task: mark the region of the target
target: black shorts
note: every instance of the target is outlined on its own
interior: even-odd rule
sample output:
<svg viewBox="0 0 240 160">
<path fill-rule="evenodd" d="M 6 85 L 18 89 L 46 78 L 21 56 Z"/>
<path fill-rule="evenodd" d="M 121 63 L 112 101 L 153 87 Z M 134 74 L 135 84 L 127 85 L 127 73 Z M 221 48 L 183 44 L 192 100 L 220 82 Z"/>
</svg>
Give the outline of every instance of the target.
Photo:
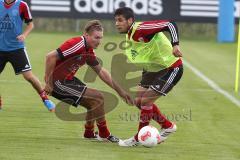
<svg viewBox="0 0 240 160">
<path fill-rule="evenodd" d="M 79 78 L 74 77 L 73 80 L 63 80 L 65 81 L 58 80 L 54 82 L 53 87 L 54 85 L 53 89 L 52 96 L 64 102 L 74 106 L 77 107 L 80 103 L 81 99 L 85 92 L 87 88 L 85 84 L 78 79 Z"/>
<path fill-rule="evenodd" d="M 143 71 L 142 75 L 142 79 L 139 85 L 145 88 L 150 88 L 160 94 L 166 96 L 169 91 L 176 85 L 181 78 L 183 73 L 183 67 L 181 64 L 181 66 L 173 68 L 169 68 L 162 70 L 158 72 L 151 72 Z"/>
<path fill-rule="evenodd" d="M 31 65 L 26 51 L 23 47 L 22 49 L 20 49 L 12 51 L 0 51 L 0 74 L 3 71 L 7 62 L 10 62 L 14 69 L 16 75 L 20 74 L 24 72 L 32 70 L 31 69 Z"/>
</svg>

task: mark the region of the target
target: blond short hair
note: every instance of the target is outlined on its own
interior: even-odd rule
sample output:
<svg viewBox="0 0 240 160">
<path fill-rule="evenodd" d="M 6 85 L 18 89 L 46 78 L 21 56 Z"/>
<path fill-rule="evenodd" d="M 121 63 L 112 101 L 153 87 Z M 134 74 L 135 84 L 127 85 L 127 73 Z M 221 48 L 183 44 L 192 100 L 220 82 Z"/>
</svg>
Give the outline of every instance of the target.
<svg viewBox="0 0 240 160">
<path fill-rule="evenodd" d="M 103 28 L 101 22 L 98 20 L 94 20 L 90 21 L 85 25 L 84 32 L 90 34 L 88 33 L 92 33 L 94 31 L 103 31 Z"/>
</svg>

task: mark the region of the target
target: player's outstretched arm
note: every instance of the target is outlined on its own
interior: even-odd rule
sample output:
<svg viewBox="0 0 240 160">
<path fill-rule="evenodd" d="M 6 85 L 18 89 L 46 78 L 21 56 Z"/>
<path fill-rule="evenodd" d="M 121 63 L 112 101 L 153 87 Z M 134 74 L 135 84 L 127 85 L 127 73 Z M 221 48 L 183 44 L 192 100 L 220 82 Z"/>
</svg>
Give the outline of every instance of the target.
<svg viewBox="0 0 240 160">
<path fill-rule="evenodd" d="M 46 84 L 45 87 L 44 91 L 45 90 L 47 94 L 51 94 L 52 90 L 53 90 L 52 79 L 52 74 L 54 70 L 56 63 L 59 57 L 58 58 L 58 54 L 56 50 L 54 51 L 53 51 L 47 54 L 46 58 L 45 67 L 45 74 L 44 79 Z"/>
<path fill-rule="evenodd" d="M 26 27 L 24 32 L 20 35 L 17 36 L 18 41 L 23 42 L 33 29 L 34 27 L 34 23 L 33 22 L 29 22 L 27 25 L 27 27 Z"/>
<path fill-rule="evenodd" d="M 119 84 L 113 80 L 110 74 L 105 68 L 101 67 L 101 65 L 95 65 L 97 66 L 92 66 L 93 70 L 97 73 L 101 80 L 102 80 L 109 86 L 115 90 L 119 95 L 119 96 L 123 98 L 127 104 L 132 105 L 133 105 L 133 101 L 129 94 L 121 88 Z"/>
</svg>

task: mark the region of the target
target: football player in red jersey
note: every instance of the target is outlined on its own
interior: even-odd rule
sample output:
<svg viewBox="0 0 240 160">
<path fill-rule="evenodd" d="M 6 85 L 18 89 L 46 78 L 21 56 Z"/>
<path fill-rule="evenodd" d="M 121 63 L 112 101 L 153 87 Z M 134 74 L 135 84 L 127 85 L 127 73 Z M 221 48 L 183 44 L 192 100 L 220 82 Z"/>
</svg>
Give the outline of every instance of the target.
<svg viewBox="0 0 240 160">
<path fill-rule="evenodd" d="M 78 105 L 82 105 L 88 110 L 86 120 L 84 138 L 96 138 L 99 140 L 107 140 L 113 142 L 117 142 L 120 140 L 111 134 L 107 126 L 105 117 L 104 106 L 104 100 L 103 96 L 99 91 L 95 89 L 89 88 L 75 76 L 75 75 L 79 68 L 85 64 L 89 65 L 105 83 L 115 90 L 128 104 L 134 104 L 128 93 L 125 92 L 112 78 L 108 71 L 102 67 L 99 63 L 97 59 L 94 51 L 100 44 L 101 40 L 103 37 L 103 28 L 101 24 L 98 20 L 91 21 L 85 26 L 85 30 L 83 36 L 72 38 L 63 43 L 59 48 L 49 53 L 48 54 L 46 59 L 45 82 L 46 82 L 45 91 L 53 96 L 53 97 L 77 107 Z M 96 121 L 99 132 L 96 136 L 94 130 L 94 122 Z"/>
</svg>

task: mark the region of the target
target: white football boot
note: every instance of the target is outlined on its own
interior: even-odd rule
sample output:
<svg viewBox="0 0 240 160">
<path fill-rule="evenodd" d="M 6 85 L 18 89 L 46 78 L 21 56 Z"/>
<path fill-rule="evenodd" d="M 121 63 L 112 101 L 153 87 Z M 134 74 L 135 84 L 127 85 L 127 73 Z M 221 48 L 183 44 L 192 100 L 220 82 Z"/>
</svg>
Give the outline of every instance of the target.
<svg viewBox="0 0 240 160">
<path fill-rule="evenodd" d="M 120 140 L 118 144 L 120 145 L 118 146 L 125 147 L 132 147 L 140 145 L 140 143 L 139 142 L 135 140 L 134 136 L 130 138 L 125 140 Z"/>
<path fill-rule="evenodd" d="M 110 142 L 115 143 L 119 143 L 120 139 L 117 137 L 111 134 L 106 138 L 101 138 L 97 132 L 96 134 L 96 140 L 101 141 Z"/>
<path fill-rule="evenodd" d="M 176 124 L 174 123 L 173 122 L 172 126 L 166 129 L 162 129 L 160 132 L 160 139 L 159 143 L 161 143 L 165 141 L 168 137 L 169 135 L 176 132 L 177 128 Z"/>
</svg>

